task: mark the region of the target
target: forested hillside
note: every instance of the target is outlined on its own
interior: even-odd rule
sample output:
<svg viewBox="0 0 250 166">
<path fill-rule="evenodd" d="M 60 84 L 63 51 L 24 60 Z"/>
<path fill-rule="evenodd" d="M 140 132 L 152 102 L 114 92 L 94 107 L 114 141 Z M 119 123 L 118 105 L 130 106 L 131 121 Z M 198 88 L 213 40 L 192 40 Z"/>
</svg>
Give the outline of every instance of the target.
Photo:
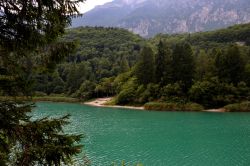
<svg viewBox="0 0 250 166">
<path fill-rule="evenodd" d="M 54 93 L 59 94 L 63 93 L 66 95 L 71 95 L 75 97 L 80 97 L 78 90 L 84 91 L 90 91 L 90 94 L 87 93 L 85 99 L 92 95 L 97 83 L 99 83 L 102 79 L 116 76 L 119 74 L 127 71 L 135 64 L 141 48 L 141 44 L 144 42 L 142 38 L 129 32 L 126 30 L 115 28 L 107 28 L 97 27 L 93 28 L 87 27 L 83 28 L 70 29 L 62 39 L 64 41 L 74 41 L 78 47 L 77 52 L 65 58 L 65 63 L 60 64 L 55 73 L 38 73 L 36 76 L 36 83 L 35 90 L 49 94 Z"/>
<path fill-rule="evenodd" d="M 137 36 L 125 30 L 113 28 L 83 28 L 71 29 L 62 39 L 68 41 L 76 41 L 79 46 L 77 52 L 66 58 L 66 62 L 58 66 L 57 71 L 52 74 L 41 74 L 37 75 L 37 83 L 36 90 L 47 94 L 56 93 L 62 94 L 86 100 L 97 97 L 110 96 L 116 96 L 113 102 L 115 104 L 123 104 L 142 105 L 148 102 L 179 103 L 196 103 L 193 105 L 181 105 L 181 108 L 192 109 L 188 107 L 203 108 L 221 107 L 230 104 L 249 100 L 250 72 L 250 51 L 249 44 L 250 24 L 238 25 L 224 29 L 215 31 L 191 34 L 169 35 L 160 34 L 153 38 L 148 40 L 144 40 Z"/>
<path fill-rule="evenodd" d="M 142 105 L 146 103 L 145 108 L 156 110 L 194 110 L 202 110 L 205 108 L 216 108 L 223 107 L 228 104 L 244 102 L 243 104 L 228 106 L 237 110 L 249 110 L 249 103 L 244 103 L 250 99 L 250 84 L 249 80 L 250 76 L 250 50 L 249 43 L 250 24 L 239 25 L 215 31 L 190 34 L 184 34 L 168 35 L 160 34 L 149 40 L 150 45 L 146 45 L 141 52 L 139 60 L 134 69 L 127 73 L 119 76 L 114 80 L 114 85 L 119 82 L 119 86 L 113 86 L 118 91 L 117 96 L 112 103 L 119 104 L 123 104 Z"/>
<path fill-rule="evenodd" d="M 232 44 L 238 42 L 243 44 L 250 45 L 250 24 L 243 24 L 241 25 L 237 25 L 229 27 L 225 29 L 216 30 L 216 31 L 201 32 L 188 34 L 190 33 L 182 34 L 175 34 L 171 35 L 165 34 L 159 34 L 154 37 L 154 38 L 150 39 L 151 43 L 155 44 L 159 42 L 160 40 L 164 39 L 167 43 L 172 44 L 180 41 L 184 41 L 184 40 L 188 41 L 191 45 L 200 47 L 201 48 L 212 48 L 220 46 L 226 47 L 228 44 Z"/>
</svg>

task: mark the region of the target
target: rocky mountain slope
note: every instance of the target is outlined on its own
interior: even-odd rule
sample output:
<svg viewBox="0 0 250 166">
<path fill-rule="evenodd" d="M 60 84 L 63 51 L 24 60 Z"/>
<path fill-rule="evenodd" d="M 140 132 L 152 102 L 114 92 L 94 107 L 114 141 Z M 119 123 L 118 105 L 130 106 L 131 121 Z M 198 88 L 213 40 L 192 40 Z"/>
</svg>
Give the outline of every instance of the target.
<svg viewBox="0 0 250 166">
<path fill-rule="evenodd" d="M 144 37 L 150 37 L 158 33 L 176 33 L 191 32 L 206 31 L 226 27 L 231 25 L 250 22 L 250 0 L 114 0 L 114 1 L 101 6 L 99 6 L 87 13 L 82 17 L 73 20 L 72 27 L 83 26 L 111 26 L 125 28 L 138 34 Z"/>
</svg>

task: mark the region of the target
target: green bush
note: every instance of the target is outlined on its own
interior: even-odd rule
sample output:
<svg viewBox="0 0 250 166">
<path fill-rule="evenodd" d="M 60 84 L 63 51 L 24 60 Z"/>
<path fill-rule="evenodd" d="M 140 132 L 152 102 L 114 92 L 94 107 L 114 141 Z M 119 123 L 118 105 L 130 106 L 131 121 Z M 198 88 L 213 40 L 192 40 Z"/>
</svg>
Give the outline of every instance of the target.
<svg viewBox="0 0 250 166">
<path fill-rule="evenodd" d="M 188 103 L 184 105 L 184 110 L 187 111 L 198 111 L 196 112 L 200 111 L 203 111 L 204 109 L 205 108 L 201 105 L 196 103 Z"/>
<path fill-rule="evenodd" d="M 160 95 L 163 101 L 179 101 L 183 99 L 185 95 L 184 96 L 183 90 L 180 84 L 181 83 L 176 83 L 172 84 L 169 84 L 160 89 Z"/>
<path fill-rule="evenodd" d="M 117 97 L 117 101 L 116 99 L 117 104 L 121 104 L 122 105 L 127 104 L 133 102 L 135 97 L 135 93 L 133 88 L 127 88 L 129 89 L 125 89 L 121 91 Z"/>
<path fill-rule="evenodd" d="M 57 93 L 58 94 L 63 93 L 64 89 L 64 87 L 62 86 L 55 86 L 54 91 L 53 89 L 53 93 Z"/>
<path fill-rule="evenodd" d="M 114 82 L 113 82 L 115 90 L 116 90 L 116 94 L 117 93 L 121 92 L 122 88 L 124 85 L 129 79 L 130 77 L 131 79 L 131 72 L 125 72 L 127 73 L 123 73 L 119 75 L 115 78 Z"/>
<path fill-rule="evenodd" d="M 250 101 L 246 101 L 248 102 L 245 102 L 233 104 L 228 105 L 224 107 L 227 112 L 250 112 Z"/>
<path fill-rule="evenodd" d="M 185 103 L 187 104 L 179 103 L 175 103 L 171 102 L 173 103 L 168 102 L 170 103 L 156 102 L 149 102 L 151 103 L 146 103 L 144 106 L 145 109 L 148 110 L 165 111 L 200 111 L 204 110 L 203 106 L 200 105 L 196 103 Z"/>
<path fill-rule="evenodd" d="M 146 89 L 145 90 L 144 86 L 140 86 L 137 90 L 138 100 L 139 103 L 144 103 L 152 101 L 157 99 L 159 95 L 159 85 L 157 84 L 153 84 L 151 83 L 147 85 Z"/>
<path fill-rule="evenodd" d="M 34 93 L 34 96 L 41 97 L 47 96 L 47 94 L 43 92 L 37 91 Z"/>
<path fill-rule="evenodd" d="M 249 87 L 247 87 L 246 83 L 242 82 L 238 83 L 238 85 L 236 86 L 232 85 L 234 84 L 223 83 L 218 80 L 216 77 L 209 80 L 201 81 L 197 82 L 193 85 L 189 91 L 190 100 L 197 103 L 201 104 L 208 108 L 215 107 L 222 107 L 228 104 L 240 102 L 248 99 L 249 97 Z"/>
<path fill-rule="evenodd" d="M 73 99 L 74 98 L 78 98 L 82 100 L 86 100 L 85 101 L 90 99 L 94 97 L 95 93 L 95 90 L 96 84 L 93 82 L 87 80 L 85 81 L 81 84 L 81 87 L 75 92 L 77 93 L 72 94 Z"/>
<path fill-rule="evenodd" d="M 244 76 L 245 78 L 244 79 L 248 86 L 250 86 L 250 63 L 246 65 L 245 68 Z"/>
<path fill-rule="evenodd" d="M 239 84 L 238 82 L 237 89 L 237 96 L 242 100 L 250 100 L 250 89 L 245 82 L 240 82 Z"/>
<path fill-rule="evenodd" d="M 195 102 L 199 103 L 207 107 L 211 106 L 212 105 L 216 105 L 215 101 L 213 100 L 215 99 L 214 97 L 218 94 L 220 90 L 218 89 L 220 88 L 219 81 L 217 78 L 215 78 L 209 81 L 203 81 L 197 82 L 193 85 L 189 91 L 189 95 L 191 100 Z"/>
<path fill-rule="evenodd" d="M 146 89 L 147 88 L 143 85 L 141 85 L 137 88 L 136 93 L 137 102 L 142 103 L 143 103 L 143 99 L 139 98 L 141 97 L 141 93 L 142 95 Z"/>
<path fill-rule="evenodd" d="M 116 101 L 117 103 L 115 104 L 119 104 L 123 105 L 131 103 L 135 101 L 136 93 L 136 89 L 138 86 L 136 78 L 131 78 L 129 81 L 122 86 L 122 90 L 118 95 Z"/>
</svg>

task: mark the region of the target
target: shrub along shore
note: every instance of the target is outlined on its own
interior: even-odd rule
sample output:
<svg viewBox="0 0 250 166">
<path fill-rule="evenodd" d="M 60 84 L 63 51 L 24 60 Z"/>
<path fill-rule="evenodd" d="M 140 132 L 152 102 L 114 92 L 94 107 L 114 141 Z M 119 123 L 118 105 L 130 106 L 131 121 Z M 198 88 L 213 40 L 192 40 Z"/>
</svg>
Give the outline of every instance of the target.
<svg viewBox="0 0 250 166">
<path fill-rule="evenodd" d="M 116 99 L 115 97 L 99 98 L 88 101 L 83 101 L 79 99 L 75 98 L 68 97 L 62 96 L 36 96 L 31 98 L 23 97 L 16 97 L 16 98 L 4 96 L 0 96 L 0 101 L 13 100 L 15 99 L 23 101 L 42 102 L 54 102 L 75 103 L 79 103 L 97 107 L 103 107 L 118 108 L 135 109 L 140 110 L 161 111 L 172 111 L 193 112 L 202 112 L 200 111 L 209 112 L 250 112 L 250 101 L 226 105 L 225 107 L 217 109 L 205 109 L 202 105 L 195 103 L 190 103 L 192 102 L 187 103 L 167 102 L 149 102 L 143 105 L 116 105 L 114 100 Z"/>
</svg>

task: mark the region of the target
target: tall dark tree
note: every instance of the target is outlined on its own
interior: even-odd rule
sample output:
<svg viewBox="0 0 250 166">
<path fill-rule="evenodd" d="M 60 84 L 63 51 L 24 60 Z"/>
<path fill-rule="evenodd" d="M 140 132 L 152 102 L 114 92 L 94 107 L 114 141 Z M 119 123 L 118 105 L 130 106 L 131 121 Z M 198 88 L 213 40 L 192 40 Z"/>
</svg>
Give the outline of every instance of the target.
<svg viewBox="0 0 250 166">
<path fill-rule="evenodd" d="M 158 45 L 158 53 L 156 55 L 155 61 L 156 71 L 155 75 L 156 79 L 156 82 L 161 84 L 163 85 L 167 85 L 171 80 L 172 75 L 171 62 L 172 61 L 171 56 L 171 51 L 169 47 L 162 41 L 160 41 Z"/>
<path fill-rule="evenodd" d="M 87 68 L 85 63 L 80 63 L 78 64 L 72 64 L 70 68 L 70 70 L 67 76 L 66 86 L 66 90 L 68 90 L 68 94 L 71 94 L 75 92 L 79 89 L 81 85 L 85 80 L 87 75 L 86 70 L 87 72 Z"/>
<path fill-rule="evenodd" d="M 64 84 L 65 84 L 64 82 L 59 75 L 59 74 L 57 71 L 53 73 L 52 76 L 52 81 L 49 85 L 50 89 L 51 87 L 51 91 L 50 93 L 60 94 L 63 93 L 64 89 Z"/>
<path fill-rule="evenodd" d="M 122 56 L 122 58 L 120 64 L 120 69 L 121 73 L 123 73 L 129 71 L 129 65 L 127 60 L 125 56 Z"/>
<path fill-rule="evenodd" d="M 248 37 L 245 41 L 246 45 L 250 46 L 250 37 Z"/>
<path fill-rule="evenodd" d="M 173 75 L 173 81 L 176 82 L 180 82 L 182 83 L 184 87 L 182 87 L 186 90 L 191 87 L 193 78 L 194 78 L 195 64 L 193 56 L 193 52 L 191 46 L 187 43 L 179 43 L 178 45 L 177 43 L 173 51 L 173 59 L 172 63 Z"/>
<path fill-rule="evenodd" d="M 210 55 L 207 54 L 204 50 L 200 50 L 199 53 L 195 59 L 196 65 L 195 79 L 197 80 L 201 80 L 210 78 L 214 76 L 215 72 L 214 58 Z"/>
<path fill-rule="evenodd" d="M 250 88 L 250 64 L 247 64 L 245 67 L 244 77 L 245 79 L 244 80 Z"/>
<path fill-rule="evenodd" d="M 45 70 L 45 67 L 54 68 L 56 62 L 58 62 L 67 54 L 74 49 L 74 43 L 61 43 L 57 42 L 57 38 L 64 33 L 65 27 L 69 25 L 73 15 L 78 14 L 77 5 L 85 0 L 31 0 L 33 1 L 22 0 L 18 1 L 14 0 L 0 0 L 0 80 L 0 92 L 5 95 L 13 96 L 12 100 L 0 101 L 0 165 L 18 165 L 22 166 L 41 165 L 53 165 L 70 164 L 72 156 L 78 154 L 81 150 L 81 146 L 76 144 L 80 139 L 81 135 L 68 135 L 63 133 L 63 126 L 68 124 L 68 116 L 57 119 L 50 119 L 46 118 L 34 121 L 26 114 L 32 111 L 33 105 L 29 104 L 24 101 L 17 101 L 15 95 L 31 95 L 31 75 L 34 69 Z"/>
<path fill-rule="evenodd" d="M 155 77 L 155 66 L 154 53 L 151 47 L 147 46 L 145 46 L 142 50 L 141 52 L 139 61 L 136 67 L 135 73 L 137 78 L 139 82 L 140 83 L 145 85 L 151 83 L 155 81 L 154 79 Z"/>
<path fill-rule="evenodd" d="M 240 53 L 238 46 L 234 45 L 233 46 L 229 46 L 229 48 L 225 51 L 222 53 L 217 54 L 215 62 L 217 70 L 217 73 L 220 79 L 229 83 L 234 83 L 235 85 L 242 80 L 242 78 L 244 71 L 245 65 Z"/>
</svg>

